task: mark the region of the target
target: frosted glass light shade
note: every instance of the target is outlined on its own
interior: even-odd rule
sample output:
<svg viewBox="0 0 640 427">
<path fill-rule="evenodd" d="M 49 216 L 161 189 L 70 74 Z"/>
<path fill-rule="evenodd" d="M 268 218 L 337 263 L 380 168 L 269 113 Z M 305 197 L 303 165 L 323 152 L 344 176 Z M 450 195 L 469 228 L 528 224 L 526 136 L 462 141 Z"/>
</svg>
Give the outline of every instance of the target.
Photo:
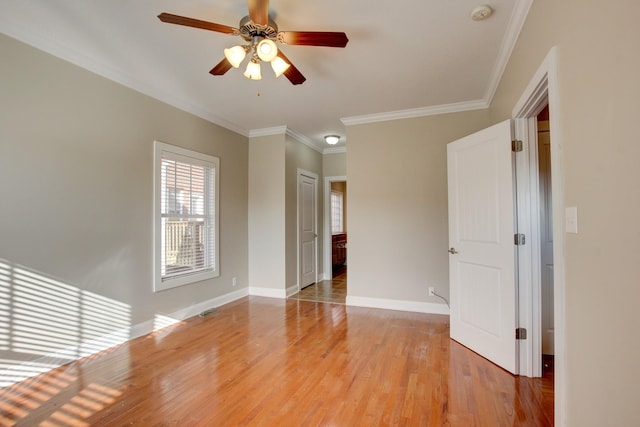
<svg viewBox="0 0 640 427">
<path fill-rule="evenodd" d="M 268 39 L 264 39 L 258 43 L 256 50 L 257 50 L 257 54 L 260 59 L 265 62 L 269 62 L 273 60 L 276 56 L 278 52 L 277 46 L 272 40 Z"/>
<path fill-rule="evenodd" d="M 238 68 L 241 63 L 244 59 L 246 55 L 246 49 L 241 46 L 235 46 L 231 48 L 224 49 L 224 54 L 226 58 L 229 62 L 234 68 Z"/>
<path fill-rule="evenodd" d="M 252 80 L 259 80 L 261 79 L 261 75 L 260 64 L 251 60 L 247 65 L 246 71 L 244 72 L 244 76 Z"/>
<path fill-rule="evenodd" d="M 284 73 L 290 66 L 290 64 L 286 63 L 282 58 L 278 57 L 275 57 L 271 62 L 271 66 L 276 76 L 277 77 L 278 77 Z"/>
<path fill-rule="evenodd" d="M 340 139 L 340 136 L 336 135 L 328 135 L 324 137 L 325 141 L 330 145 L 334 145 L 338 143 Z"/>
</svg>

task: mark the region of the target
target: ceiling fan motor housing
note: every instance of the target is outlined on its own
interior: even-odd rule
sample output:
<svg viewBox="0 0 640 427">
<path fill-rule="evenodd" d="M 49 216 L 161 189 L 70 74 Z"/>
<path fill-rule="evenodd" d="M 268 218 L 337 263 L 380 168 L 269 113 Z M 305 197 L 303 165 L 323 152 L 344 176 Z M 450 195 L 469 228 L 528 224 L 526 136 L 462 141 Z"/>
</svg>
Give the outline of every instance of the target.
<svg viewBox="0 0 640 427">
<path fill-rule="evenodd" d="M 278 28 L 276 23 L 269 17 L 268 25 L 260 25 L 255 23 L 247 16 L 246 16 L 240 20 L 239 27 L 239 34 L 244 40 L 250 43 L 257 37 L 267 38 L 276 41 L 278 34 Z"/>
</svg>

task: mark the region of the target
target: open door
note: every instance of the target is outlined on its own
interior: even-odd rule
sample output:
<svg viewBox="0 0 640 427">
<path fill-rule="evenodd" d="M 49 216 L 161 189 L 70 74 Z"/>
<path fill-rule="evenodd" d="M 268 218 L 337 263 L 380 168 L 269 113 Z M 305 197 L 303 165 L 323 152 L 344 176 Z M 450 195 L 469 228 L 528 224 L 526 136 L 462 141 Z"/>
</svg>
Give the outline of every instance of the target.
<svg viewBox="0 0 640 427">
<path fill-rule="evenodd" d="M 516 247 L 514 243 L 515 227 L 515 213 L 510 121 L 506 121 L 451 143 L 447 147 L 448 169 L 450 261 L 450 296 L 451 300 L 450 337 L 512 373 L 517 373 L 515 332 L 516 326 L 516 272 L 515 265 Z"/>
</svg>

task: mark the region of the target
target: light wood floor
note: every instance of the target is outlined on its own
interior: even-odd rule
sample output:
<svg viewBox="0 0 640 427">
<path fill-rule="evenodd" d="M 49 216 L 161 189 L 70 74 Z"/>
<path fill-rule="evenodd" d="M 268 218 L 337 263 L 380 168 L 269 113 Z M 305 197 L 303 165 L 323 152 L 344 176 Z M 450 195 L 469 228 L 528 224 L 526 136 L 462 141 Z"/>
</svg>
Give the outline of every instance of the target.
<svg viewBox="0 0 640 427">
<path fill-rule="evenodd" d="M 295 294 L 288 298 L 292 299 L 332 303 L 345 304 L 347 292 L 347 278 L 346 269 L 344 267 L 333 272 L 333 280 L 326 280 L 315 283 L 306 287 L 296 294 Z"/>
<path fill-rule="evenodd" d="M 219 308 L 217 313 L 205 319 L 196 317 L 124 344 L 100 355 L 85 359 L 4 389 L 0 390 L 0 425 L 43 426 L 129 425 L 152 426 L 435 426 L 550 426 L 553 418 L 553 382 L 551 378 L 533 379 L 515 377 L 448 338 L 448 317 L 293 300 L 247 297 Z"/>
</svg>

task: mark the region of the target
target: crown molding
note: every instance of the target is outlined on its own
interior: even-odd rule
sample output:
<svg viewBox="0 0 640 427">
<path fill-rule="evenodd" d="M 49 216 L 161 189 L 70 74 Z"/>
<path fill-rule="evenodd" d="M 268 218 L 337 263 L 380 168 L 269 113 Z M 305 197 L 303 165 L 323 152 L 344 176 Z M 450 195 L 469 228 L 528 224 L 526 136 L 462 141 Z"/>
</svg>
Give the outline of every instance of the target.
<svg viewBox="0 0 640 427">
<path fill-rule="evenodd" d="M 417 108 L 365 115 L 341 118 L 342 123 L 346 126 L 373 123 L 386 121 L 413 118 L 466 111 L 488 108 L 488 103 L 484 100 L 476 100 L 465 102 L 439 105 L 435 106 Z"/>
<path fill-rule="evenodd" d="M 258 137 L 276 135 L 286 135 L 316 151 L 322 154 L 322 149 L 316 145 L 307 137 L 301 134 L 286 126 L 279 126 L 275 127 L 266 128 L 258 129 L 254 129 L 249 131 L 249 137 Z"/>
<path fill-rule="evenodd" d="M 341 118 L 342 123 L 346 126 L 373 123 L 385 121 L 412 118 L 489 108 L 503 75 L 532 4 L 534 0 L 521 0 L 516 2 L 509 21 L 492 74 L 491 78 L 483 99 L 471 101 L 434 106 L 357 116 Z"/>
<path fill-rule="evenodd" d="M 309 138 L 285 126 L 252 130 L 245 129 L 193 103 L 185 98 L 175 96 L 142 80 L 114 68 L 107 64 L 69 48 L 52 39 L 45 37 L 41 33 L 32 31 L 7 17 L 0 17 L 0 31 L 8 36 L 122 85 L 203 119 L 214 124 L 246 137 L 253 137 L 280 134 L 285 134 L 314 150 L 323 154 L 336 152 L 344 147 L 331 147 L 323 149 Z M 460 112 L 487 108 L 491 104 L 532 4 L 534 0 L 517 0 L 515 4 L 492 74 L 483 99 L 457 103 L 447 104 L 340 118 L 341 122 L 347 126 Z"/>
<path fill-rule="evenodd" d="M 69 48 L 51 39 L 29 30 L 19 24 L 6 19 L 0 19 L 0 32 L 21 42 L 87 70 L 107 79 L 120 84 L 128 88 L 146 95 L 222 127 L 244 136 L 249 137 L 248 131 L 220 117 L 215 114 L 192 103 L 183 98 L 174 96 L 157 87 L 150 86 L 145 82 L 79 52 Z"/>
<path fill-rule="evenodd" d="M 329 147 L 324 149 L 322 153 L 323 155 L 326 154 L 333 154 L 346 153 L 347 149 L 346 146 L 343 146 L 339 147 Z"/>
<path fill-rule="evenodd" d="M 497 60 L 491 75 L 491 78 L 484 97 L 488 105 L 490 105 L 496 92 L 503 75 L 505 71 L 518 38 L 523 27 L 532 4 L 534 0 L 520 0 L 515 3 L 510 20 L 501 45 Z"/>
<path fill-rule="evenodd" d="M 255 137 L 259 137 L 277 135 L 282 135 L 286 134 L 287 130 L 287 126 L 278 126 L 274 127 L 250 130 L 248 135 L 250 138 Z"/>
<path fill-rule="evenodd" d="M 312 142 L 312 140 L 305 136 L 289 128 L 287 128 L 286 134 L 291 137 L 293 138 L 297 141 L 322 154 L 322 148 L 319 147 Z"/>
</svg>

